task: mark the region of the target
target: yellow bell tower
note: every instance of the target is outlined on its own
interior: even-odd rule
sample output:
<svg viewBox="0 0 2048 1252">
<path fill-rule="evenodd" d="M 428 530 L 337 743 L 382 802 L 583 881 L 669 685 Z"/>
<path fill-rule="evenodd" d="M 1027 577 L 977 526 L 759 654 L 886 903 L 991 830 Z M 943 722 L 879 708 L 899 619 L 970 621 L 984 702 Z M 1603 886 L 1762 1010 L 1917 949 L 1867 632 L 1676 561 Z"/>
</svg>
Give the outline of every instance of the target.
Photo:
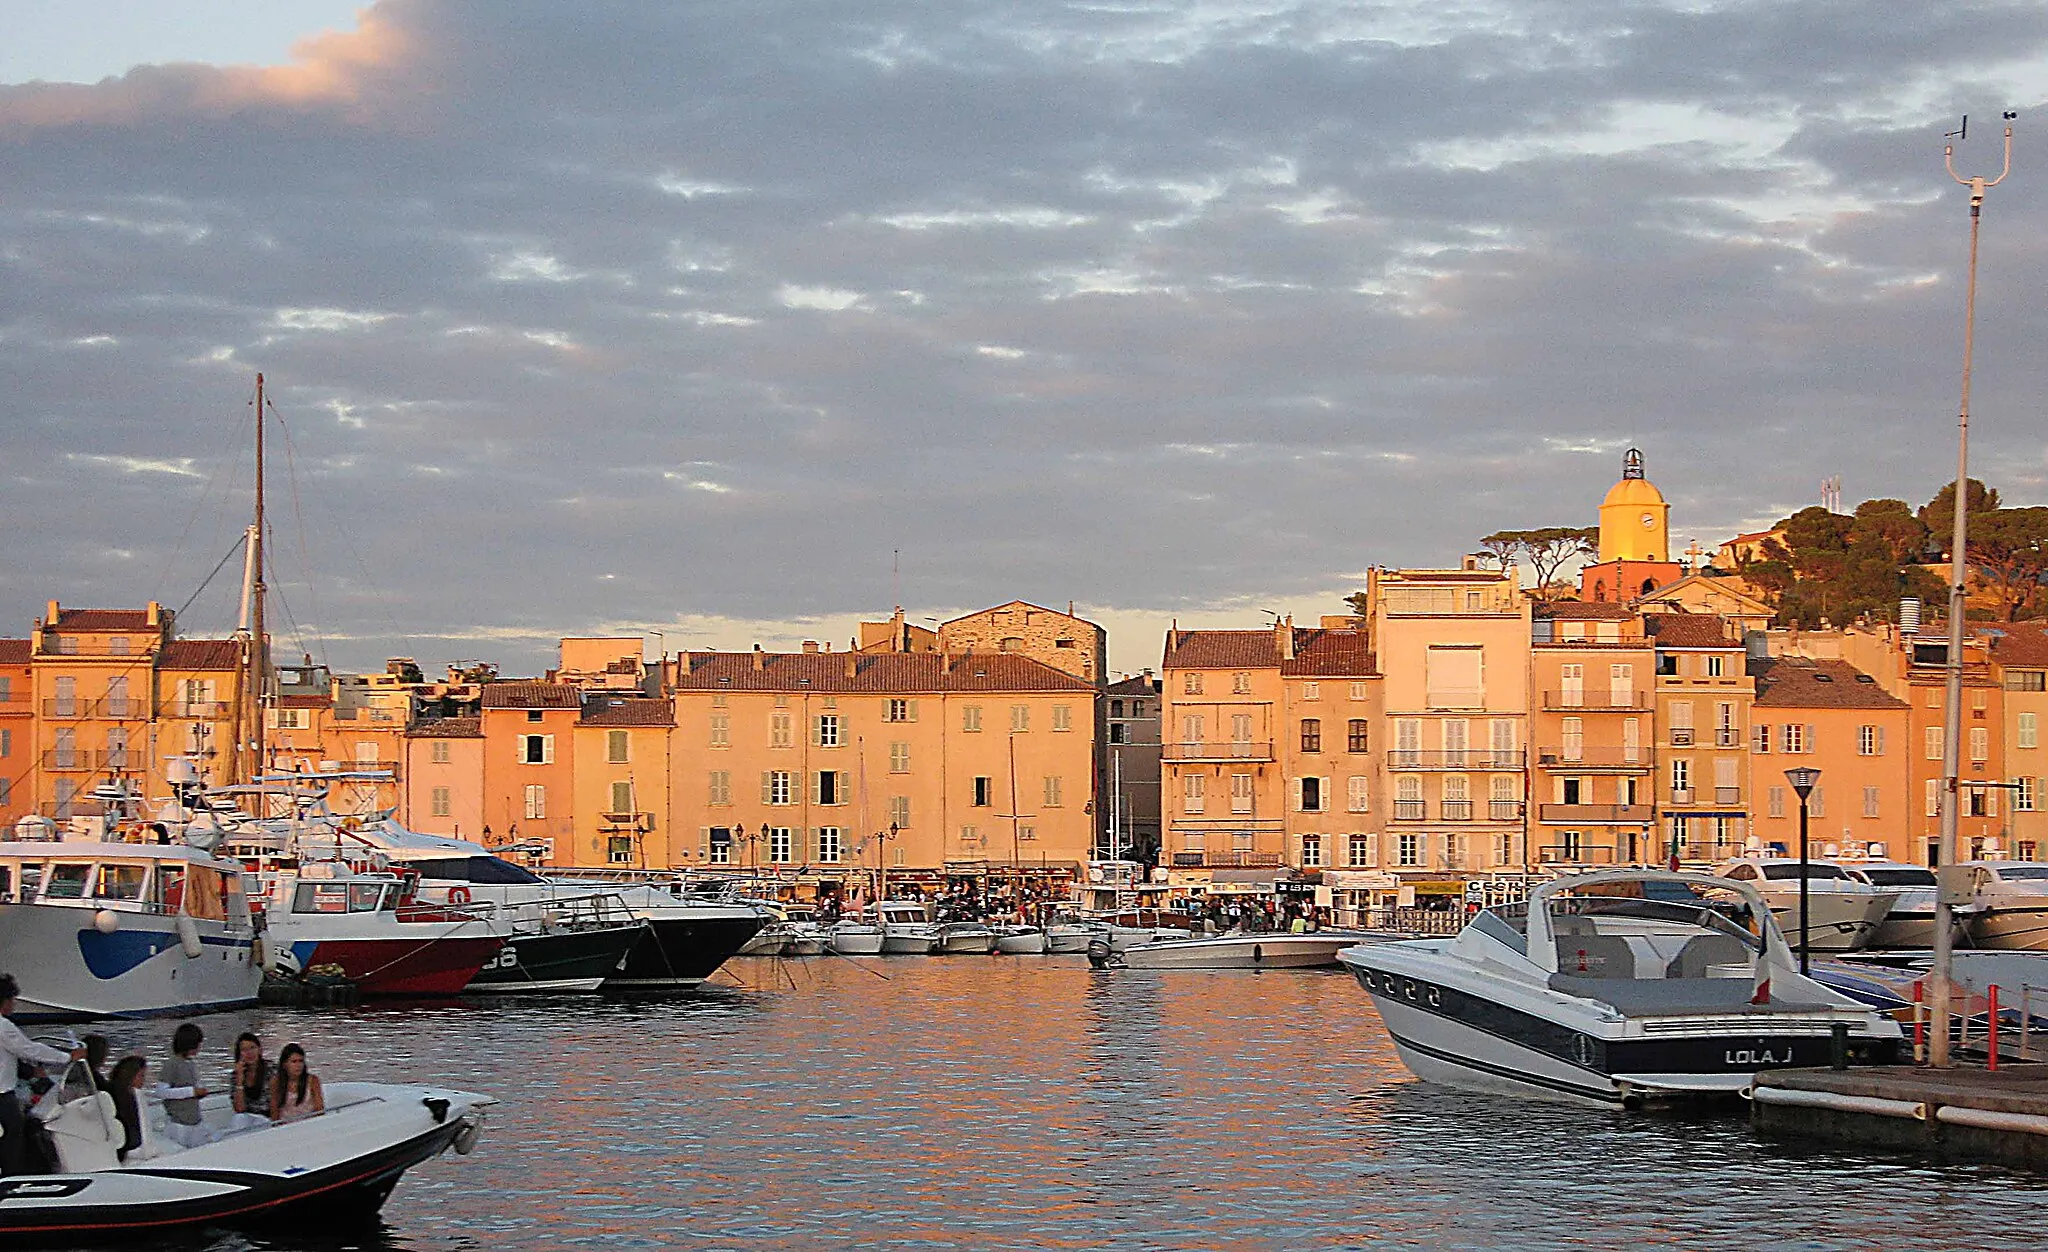
<svg viewBox="0 0 2048 1252">
<path fill-rule="evenodd" d="M 1644 477 L 1642 453 L 1633 447 L 1625 453 L 1622 477 L 1607 494 L 1599 510 L 1599 563 L 1622 561 L 1667 562 L 1674 560 L 1669 541 L 1669 506 L 1659 490 Z"/>
</svg>

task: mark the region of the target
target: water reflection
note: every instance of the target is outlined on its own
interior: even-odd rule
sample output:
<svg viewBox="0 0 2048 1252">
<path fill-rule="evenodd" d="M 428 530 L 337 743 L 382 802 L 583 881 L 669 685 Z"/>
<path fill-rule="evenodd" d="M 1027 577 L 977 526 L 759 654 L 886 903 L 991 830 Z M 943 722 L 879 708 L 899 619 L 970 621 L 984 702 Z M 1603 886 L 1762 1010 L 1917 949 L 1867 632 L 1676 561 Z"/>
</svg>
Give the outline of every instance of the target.
<svg viewBox="0 0 2048 1252">
<path fill-rule="evenodd" d="M 1077 960 L 967 958 L 743 963 L 692 998 L 620 1001 L 580 998 L 362 1009 L 343 1014 L 267 1010 L 205 1018 L 208 1057 L 221 1061 L 239 1029 L 258 1030 L 271 1050 L 297 1039 L 329 1077 L 398 1080 L 426 1075 L 500 1096 L 477 1154 L 415 1168 L 370 1230 L 225 1235 L 180 1246 L 192 1249 L 474 1249 L 884 1245 L 909 1249 L 1330 1247 L 1375 1244 L 1494 1247 L 1771 1245 L 1918 1248 L 2033 1246 L 2046 1187 L 2031 1175 L 1790 1149 L 1752 1139 L 1739 1118 L 1680 1120 L 1468 1097 L 1416 1083 L 1400 1066 L 1363 996 L 1341 975 L 1090 971 Z M 161 1056 L 170 1023 L 117 1024 L 103 1033 Z"/>
</svg>

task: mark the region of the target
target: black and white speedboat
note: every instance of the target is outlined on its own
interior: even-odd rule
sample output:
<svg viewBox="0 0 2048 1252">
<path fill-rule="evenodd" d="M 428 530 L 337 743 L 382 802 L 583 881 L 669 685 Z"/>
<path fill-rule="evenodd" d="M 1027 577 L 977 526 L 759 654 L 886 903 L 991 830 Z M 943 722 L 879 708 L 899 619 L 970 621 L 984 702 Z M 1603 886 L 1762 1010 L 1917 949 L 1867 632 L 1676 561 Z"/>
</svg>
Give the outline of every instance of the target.
<svg viewBox="0 0 2048 1252">
<path fill-rule="evenodd" d="M 1760 894 L 1746 883 L 1699 874 L 1630 869 L 1573 876 L 1546 883 L 1523 902 L 1479 911 L 1455 938 L 1357 946 L 1338 954 L 1371 997 L 1408 1068 L 1423 1079 L 1483 1092 L 1623 1105 L 1740 1091 L 1763 1069 L 1828 1064 L 1834 1027 L 1847 1027 L 1850 1058 L 1857 1063 L 1890 1063 L 1898 1052 L 1902 1033 L 1896 1020 L 1798 973 L 1797 962 Z"/>
<path fill-rule="evenodd" d="M 145 1144 L 122 1162 L 116 1152 L 125 1139 L 111 1096 L 96 1090 L 80 1065 L 74 1065 L 64 1084 L 47 1097 L 55 1106 L 39 1111 L 58 1149 L 61 1173 L 0 1178 L 0 1243 L 82 1244 L 114 1239 L 155 1238 L 204 1226 L 259 1224 L 279 1219 L 359 1223 L 378 1211 L 406 1170 L 451 1148 L 466 1155 L 475 1145 L 490 1097 L 433 1087 L 337 1082 L 325 1086 L 326 1110 L 294 1122 L 240 1129 L 224 1095 L 208 1098 L 203 1112 L 218 1138 L 202 1146 L 179 1149 L 145 1132 Z"/>
</svg>

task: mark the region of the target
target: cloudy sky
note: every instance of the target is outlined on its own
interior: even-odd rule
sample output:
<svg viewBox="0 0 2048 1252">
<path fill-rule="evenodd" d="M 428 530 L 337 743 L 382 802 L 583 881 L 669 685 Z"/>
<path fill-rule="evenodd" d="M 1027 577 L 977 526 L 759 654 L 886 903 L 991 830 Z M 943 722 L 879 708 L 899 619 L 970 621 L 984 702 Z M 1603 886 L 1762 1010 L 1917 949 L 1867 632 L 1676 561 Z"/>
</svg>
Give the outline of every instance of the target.
<svg viewBox="0 0 2048 1252">
<path fill-rule="evenodd" d="M 2021 110 L 2015 172 L 1987 208 L 1974 429 L 1977 466 L 2015 502 L 2048 503 L 2048 112 L 2048 9 L 2034 2 L 1137 0 L 913 3 L 334 3 L 0 4 L 0 512 L 0 628 L 20 634 L 44 604 L 186 603 L 195 634 L 232 627 L 234 566 L 205 584 L 246 520 L 252 377 L 264 370 L 282 427 L 271 482 L 283 641 L 344 667 L 480 656 L 535 670 L 560 634 L 660 631 L 668 649 L 834 638 L 901 598 L 915 620 L 1024 597 L 1104 620 L 1118 668 L 1156 664 L 1161 628 L 1331 612 L 1369 564 L 1446 564 L 1498 527 L 1587 523 L 1631 442 L 1674 503 L 1676 537 L 1706 544 L 1816 501 L 1821 477 L 1840 474 L 1848 496 L 1928 497 L 1953 462 L 1966 199 L 1941 168 L 1942 133 L 1970 113 L 1967 168 L 1997 170 L 1999 110 Z"/>
</svg>

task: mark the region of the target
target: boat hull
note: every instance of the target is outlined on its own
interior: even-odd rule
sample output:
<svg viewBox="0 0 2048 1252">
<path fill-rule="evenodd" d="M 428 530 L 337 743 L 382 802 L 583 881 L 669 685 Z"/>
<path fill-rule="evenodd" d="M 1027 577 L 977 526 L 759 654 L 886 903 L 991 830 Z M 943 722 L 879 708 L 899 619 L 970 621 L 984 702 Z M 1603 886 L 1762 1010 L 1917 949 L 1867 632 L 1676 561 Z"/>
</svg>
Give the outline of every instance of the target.
<svg viewBox="0 0 2048 1252">
<path fill-rule="evenodd" d="M 15 1019 L 27 1023 L 181 1015 L 245 1007 L 255 1004 L 263 973 L 253 954 L 250 928 L 193 919 L 201 955 L 187 957 L 173 918 L 141 914 L 120 914 L 120 928 L 105 935 L 94 926 L 94 909 L 38 904 L 0 904 L 0 954 L 24 983 Z"/>
<path fill-rule="evenodd" d="M 1093 927 L 1077 925 L 1052 925 L 1045 930 L 1047 953 L 1055 955 L 1085 955 L 1093 938 L 1105 933 Z"/>
<path fill-rule="evenodd" d="M 1992 905 L 1970 918 L 1966 925 L 1969 938 L 1978 947 L 1995 950 L 2048 951 L 2048 899 L 2043 899 L 2040 904 L 2027 906 Z"/>
<path fill-rule="evenodd" d="M 984 955 L 996 952 L 997 936 L 993 930 L 980 925 L 961 925 L 957 926 L 942 926 L 932 949 L 935 954 L 946 955 Z"/>
<path fill-rule="evenodd" d="M 873 956 L 883 953 L 884 936 L 878 928 L 863 927 L 836 929 L 827 939 L 827 951 L 844 956 Z"/>
<path fill-rule="evenodd" d="M 1857 893 L 1814 891 L 1808 894 L 1808 949 L 1814 952 L 1852 952 L 1870 946 L 1889 913 L 1895 894 L 1868 895 Z M 1796 891 L 1771 894 L 1768 898 L 1774 917 L 1790 944 L 1796 948 L 1800 940 L 1800 913 Z"/>
<path fill-rule="evenodd" d="M 1278 933 L 1201 939 L 1165 939 L 1126 948 L 1120 955 L 1125 966 L 1134 969 L 1180 969 L 1189 970 L 1324 968 L 1338 967 L 1337 952 L 1372 939 L 1365 935 L 1312 933 L 1299 935 Z"/>
<path fill-rule="evenodd" d="M 500 951 L 505 942 L 500 937 L 485 935 L 473 937 L 420 937 L 301 939 L 291 943 L 291 953 L 302 971 L 325 965 L 339 966 L 345 978 L 365 997 L 390 998 L 415 998 L 457 996 Z"/>
<path fill-rule="evenodd" d="M 1047 938 L 1044 932 L 1036 929 L 999 933 L 997 937 L 997 951 L 1004 954 L 1017 955 L 1041 955 L 1047 952 Z"/>
<path fill-rule="evenodd" d="M 743 946 L 766 924 L 761 914 L 719 913 L 703 917 L 675 916 L 658 913 L 646 917 L 647 928 L 628 953 L 623 964 L 601 984 L 604 991 L 629 991 L 675 989 L 698 986 Z"/>
<path fill-rule="evenodd" d="M 643 926 L 636 924 L 592 929 L 558 930 L 511 936 L 497 955 L 486 961 L 465 988 L 469 993 L 500 994 L 543 992 L 594 992 L 615 972 L 642 935 Z"/>
<path fill-rule="evenodd" d="M 884 928 L 883 942 L 881 950 L 884 955 L 931 955 L 935 950 L 937 939 L 935 930 L 929 926 L 915 927 L 899 927 L 892 925 Z"/>
</svg>

